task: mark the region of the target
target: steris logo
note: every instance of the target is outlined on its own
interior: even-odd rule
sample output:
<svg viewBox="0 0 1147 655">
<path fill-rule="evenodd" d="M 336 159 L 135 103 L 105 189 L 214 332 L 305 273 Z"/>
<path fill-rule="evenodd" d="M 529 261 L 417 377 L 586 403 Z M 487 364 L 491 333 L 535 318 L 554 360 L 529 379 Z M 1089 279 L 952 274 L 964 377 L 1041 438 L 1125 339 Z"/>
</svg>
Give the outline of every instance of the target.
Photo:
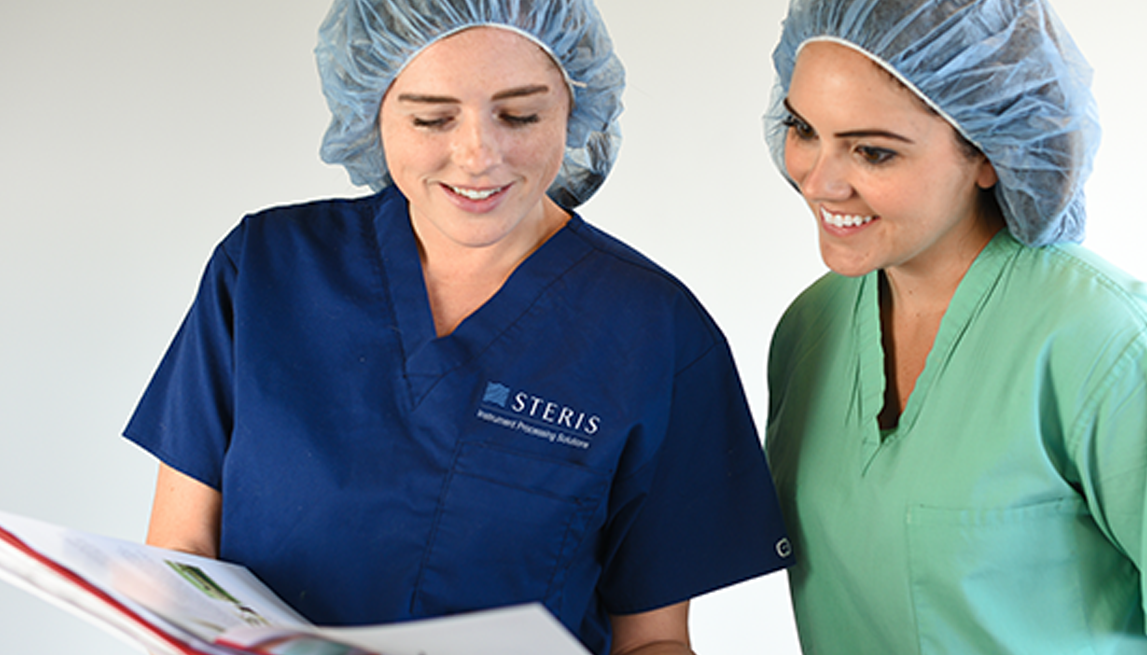
<svg viewBox="0 0 1147 655">
<path fill-rule="evenodd" d="M 524 391 L 514 392 L 508 385 L 491 381 L 486 384 L 481 403 L 485 408 L 480 407 L 477 412 L 478 418 L 505 428 L 521 432 L 556 443 L 586 449 L 592 444 L 586 439 L 598 433 L 601 426 L 601 417 Z"/>
<path fill-rule="evenodd" d="M 483 403 L 487 403 L 496 405 L 505 409 L 511 390 L 510 388 L 502 384 L 494 382 L 488 382 L 483 399 Z"/>
</svg>

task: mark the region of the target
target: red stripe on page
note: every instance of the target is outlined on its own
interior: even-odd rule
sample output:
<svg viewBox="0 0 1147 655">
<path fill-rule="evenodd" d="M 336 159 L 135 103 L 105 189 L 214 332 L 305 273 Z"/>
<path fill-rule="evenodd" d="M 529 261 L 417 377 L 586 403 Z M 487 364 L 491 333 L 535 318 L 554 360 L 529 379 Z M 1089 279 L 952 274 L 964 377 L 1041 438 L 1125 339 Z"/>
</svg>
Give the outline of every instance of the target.
<svg viewBox="0 0 1147 655">
<path fill-rule="evenodd" d="M 5 541 L 73 584 L 88 592 L 130 620 L 152 633 L 161 640 L 169 644 L 185 655 L 211 655 L 184 643 L 151 623 L 119 601 L 74 572 L 30 547 L 12 533 L 0 526 L 0 540 Z"/>
</svg>

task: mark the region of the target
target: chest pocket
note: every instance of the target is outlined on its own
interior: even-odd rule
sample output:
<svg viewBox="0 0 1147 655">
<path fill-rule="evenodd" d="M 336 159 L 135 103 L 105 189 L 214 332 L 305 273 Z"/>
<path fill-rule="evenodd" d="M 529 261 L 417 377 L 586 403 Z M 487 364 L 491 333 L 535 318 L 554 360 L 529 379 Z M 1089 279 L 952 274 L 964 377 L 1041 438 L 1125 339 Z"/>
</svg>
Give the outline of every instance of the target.
<svg viewBox="0 0 1147 655">
<path fill-rule="evenodd" d="M 586 551 L 584 541 L 591 535 L 593 519 L 608 488 L 609 475 L 580 466 L 536 457 L 478 443 L 461 442 L 456 452 L 454 464 L 441 499 L 414 596 L 414 615 L 443 614 L 528 601 L 546 601 L 553 608 L 561 605 L 559 595 L 576 553 Z"/>
<path fill-rule="evenodd" d="M 1081 498 L 1069 498 L 1034 505 L 995 509 L 950 509 L 914 506 L 907 520 L 911 592 L 916 615 L 921 653 L 1087 653 L 1104 638 L 1095 634 L 1089 615 L 1100 596 L 1108 602 L 1123 594 L 1126 608 L 1136 611 L 1137 579 L 1129 564 L 1098 530 Z"/>
</svg>

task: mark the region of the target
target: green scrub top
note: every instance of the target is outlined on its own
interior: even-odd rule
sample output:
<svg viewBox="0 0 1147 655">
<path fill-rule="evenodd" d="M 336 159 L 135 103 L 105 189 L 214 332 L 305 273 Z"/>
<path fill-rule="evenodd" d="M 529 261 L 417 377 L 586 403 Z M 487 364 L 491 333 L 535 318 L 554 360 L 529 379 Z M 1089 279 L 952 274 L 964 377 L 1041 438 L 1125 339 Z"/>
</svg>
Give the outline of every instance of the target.
<svg viewBox="0 0 1147 655">
<path fill-rule="evenodd" d="M 881 431 L 877 419 L 885 396 L 878 295 L 879 272 L 853 279 L 830 273 L 805 291 L 785 314 L 774 335 L 769 364 L 770 407 L 767 451 L 796 553 L 790 581 L 802 646 L 807 653 L 1147 653 L 1143 606 L 1144 520 L 1147 473 L 1147 287 L 1078 246 L 1025 247 L 1004 231 L 990 242 L 963 279 L 942 322 L 925 367 L 894 431 Z"/>
</svg>

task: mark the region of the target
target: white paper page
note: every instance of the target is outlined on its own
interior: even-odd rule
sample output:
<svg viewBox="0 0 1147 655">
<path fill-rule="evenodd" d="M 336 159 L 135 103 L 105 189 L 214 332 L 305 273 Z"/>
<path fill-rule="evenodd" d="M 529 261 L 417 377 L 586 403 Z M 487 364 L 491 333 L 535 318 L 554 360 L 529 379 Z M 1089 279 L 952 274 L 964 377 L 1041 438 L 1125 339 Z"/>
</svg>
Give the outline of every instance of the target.
<svg viewBox="0 0 1147 655">
<path fill-rule="evenodd" d="M 148 613 L 145 608 L 135 606 L 129 599 L 119 597 L 113 593 L 106 594 L 121 605 L 119 606 L 95 594 L 71 578 L 21 550 L 0 540 L 0 579 L 80 618 L 150 655 L 183 655 L 188 647 L 204 655 L 233 655 L 233 651 L 220 648 L 174 626 L 164 624 L 163 620 Z M 163 633 L 172 637 L 175 643 L 165 638 Z"/>
<path fill-rule="evenodd" d="M 0 543 L 0 579 L 72 614 L 88 622 L 144 652 L 154 655 L 180 655 L 180 651 L 159 637 L 136 621 L 62 577 L 51 569 L 21 552 Z M 194 647 L 206 646 L 195 642 Z"/>
<path fill-rule="evenodd" d="M 539 603 L 469 613 L 461 615 L 373 627 L 319 628 L 319 632 L 339 641 L 357 646 L 369 651 L 391 655 L 589 655 L 588 651 Z"/>
<path fill-rule="evenodd" d="M 78 575 L 153 624 L 176 626 L 208 643 L 227 629 L 242 625 L 269 625 L 308 628 L 309 623 L 278 598 L 246 569 L 215 560 L 71 530 L 0 511 L 0 524 L 28 546 Z M 9 572 L 29 580 L 30 569 L 9 568 Z M 17 566 L 20 558 L 10 557 L 0 560 L 0 565 Z M 47 589 L 39 584 L 48 594 L 61 593 L 61 589 Z M 10 553 L 20 553 L 13 547 L 1 544 Z"/>
<path fill-rule="evenodd" d="M 326 635 L 336 641 L 386 655 L 589 655 L 577 640 L 539 603 L 381 626 L 315 628 L 275 596 L 246 569 L 223 562 L 71 530 L 0 511 L 0 525 L 31 548 L 79 576 L 151 624 L 156 625 L 205 653 L 225 653 L 209 644 L 226 631 L 277 627 Z M 18 548 L 0 540 L 0 577 L 108 628 L 115 634 L 144 640 L 155 653 L 172 653 L 172 647 L 151 636 L 146 628 Z"/>
</svg>

